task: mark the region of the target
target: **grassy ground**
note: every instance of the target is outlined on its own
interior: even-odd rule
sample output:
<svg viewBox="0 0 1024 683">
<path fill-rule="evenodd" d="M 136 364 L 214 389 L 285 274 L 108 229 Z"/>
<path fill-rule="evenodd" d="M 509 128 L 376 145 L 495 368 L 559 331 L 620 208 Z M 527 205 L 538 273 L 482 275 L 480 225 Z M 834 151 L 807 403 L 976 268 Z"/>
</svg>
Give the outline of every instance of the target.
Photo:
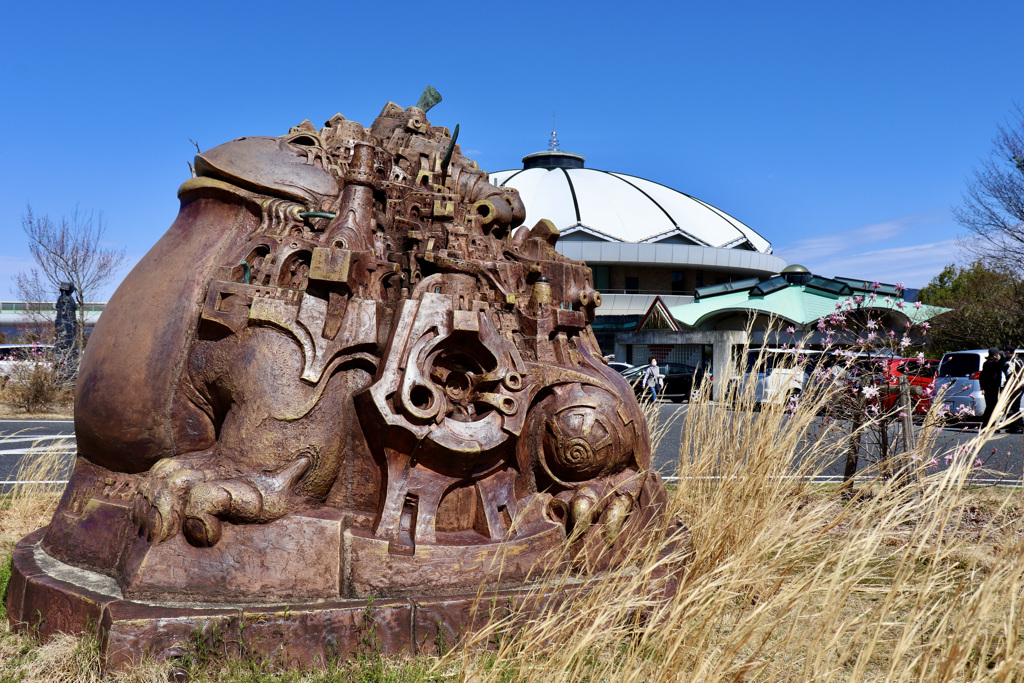
<svg viewBox="0 0 1024 683">
<path fill-rule="evenodd" d="M 694 553 L 680 574 L 676 596 L 667 603 L 652 598 L 662 584 L 658 566 L 685 558 L 659 555 L 660 543 L 635 548 L 632 567 L 604 578 L 594 592 L 555 614 L 507 615 L 441 657 L 391 658 L 373 654 L 334 663 L 325 671 L 281 672 L 250 662 L 222 662 L 200 650 L 179 664 L 193 681 L 442 681 L 738 681 L 1007 681 L 1024 679 L 1024 512 L 1020 490 L 971 487 L 981 434 L 974 449 L 952 454 L 953 466 L 937 475 L 921 465 L 906 486 L 882 478 L 854 490 L 808 483 L 794 458 L 810 431 L 817 407 L 807 400 L 791 417 L 774 408 L 733 413 L 709 403 L 692 404 L 684 424 L 653 425 L 655 440 L 671 429 L 683 429 L 679 484 L 671 488 L 671 508 L 689 527 Z M 29 636 L 10 633 L 5 622 L 0 628 L 0 680 L 98 680 L 98 659 L 95 639 L 66 637 L 40 645 Z M 0 564 L 5 566 L 16 539 L 47 521 L 58 496 L 54 490 L 24 489 L 5 499 L 0 516 Z M 149 664 L 112 676 L 113 681 L 165 681 L 172 672 L 170 664 Z M 944 455 L 925 439 L 919 464 Z M 565 577 L 552 574 L 544 587 L 557 586 Z M 823 438 L 815 443 L 841 445 L 843 440 Z"/>
</svg>

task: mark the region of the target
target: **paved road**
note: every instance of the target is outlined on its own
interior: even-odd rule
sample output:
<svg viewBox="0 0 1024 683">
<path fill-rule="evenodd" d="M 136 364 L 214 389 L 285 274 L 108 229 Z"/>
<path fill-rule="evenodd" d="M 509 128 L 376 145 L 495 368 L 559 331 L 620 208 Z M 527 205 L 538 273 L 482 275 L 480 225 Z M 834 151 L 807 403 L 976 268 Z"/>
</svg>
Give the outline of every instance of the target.
<svg viewBox="0 0 1024 683">
<path fill-rule="evenodd" d="M 49 450 L 71 463 L 75 450 L 73 423 L 71 420 L 16 420 L 6 419 L 0 421 L 0 492 L 9 486 L 6 482 L 15 480 L 24 456 L 30 451 Z"/>
<path fill-rule="evenodd" d="M 75 449 L 74 445 L 73 424 L 71 420 L 0 420 L 0 492 L 10 486 L 6 482 L 15 480 L 24 455 L 31 449 L 50 448 L 71 463 Z M 997 434 L 983 448 L 981 454 L 986 461 L 984 474 L 980 475 L 978 481 L 984 483 L 1021 484 L 1024 455 L 1021 435 Z M 688 404 L 661 403 L 659 407 L 660 419 L 673 425 L 662 440 L 653 458 L 655 466 L 666 476 L 674 476 L 680 445 L 681 428 L 685 422 Z M 937 439 L 937 450 L 942 453 L 968 442 L 977 434 L 977 429 L 942 429 Z M 827 466 L 822 473 L 822 480 L 836 480 L 841 478 L 844 462 L 840 460 Z M 859 464 L 861 469 L 872 464 L 874 457 L 872 445 L 865 440 Z M 939 456 L 938 469 L 946 465 Z"/>
<path fill-rule="evenodd" d="M 984 460 L 984 467 L 974 479 L 975 483 L 990 484 L 1020 485 L 1024 476 L 1024 452 L 1021 435 L 1000 433 L 990 438 L 978 455 Z M 681 430 L 685 422 L 689 405 L 664 402 L 659 405 L 660 421 L 673 425 L 663 438 L 653 457 L 654 466 L 666 476 L 674 475 L 679 453 Z M 976 427 L 965 428 L 961 426 L 941 429 L 936 437 L 935 446 L 938 461 L 934 469 L 940 471 L 946 468 L 943 454 L 971 441 L 979 433 Z M 858 461 L 858 471 L 873 467 L 877 459 L 878 446 L 865 437 L 862 442 L 861 451 Z M 823 481 L 838 481 L 842 479 L 845 463 L 845 455 L 833 463 L 824 463 L 819 479 Z M 891 437 L 892 443 L 897 441 L 895 432 Z M 818 427 L 824 426 L 819 420 Z M 808 441 L 807 447 L 813 445 Z"/>
</svg>

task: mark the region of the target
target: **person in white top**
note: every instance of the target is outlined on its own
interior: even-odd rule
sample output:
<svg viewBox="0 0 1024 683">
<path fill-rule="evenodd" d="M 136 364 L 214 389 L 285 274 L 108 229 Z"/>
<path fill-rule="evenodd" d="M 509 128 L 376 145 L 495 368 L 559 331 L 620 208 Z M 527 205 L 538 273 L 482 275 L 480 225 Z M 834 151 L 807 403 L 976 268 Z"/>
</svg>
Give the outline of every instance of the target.
<svg viewBox="0 0 1024 683">
<path fill-rule="evenodd" d="M 664 385 L 664 377 L 661 375 L 657 360 L 653 356 L 649 360 L 649 365 L 644 372 L 642 379 L 642 387 L 646 390 L 650 391 L 652 401 L 656 401 L 658 393 Z"/>
</svg>

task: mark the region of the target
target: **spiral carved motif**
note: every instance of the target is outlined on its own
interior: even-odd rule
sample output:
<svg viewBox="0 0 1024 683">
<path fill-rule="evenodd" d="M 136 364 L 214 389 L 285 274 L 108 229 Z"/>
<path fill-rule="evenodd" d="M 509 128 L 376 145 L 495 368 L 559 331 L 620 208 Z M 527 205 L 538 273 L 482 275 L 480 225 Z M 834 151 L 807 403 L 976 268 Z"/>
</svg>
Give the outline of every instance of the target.
<svg viewBox="0 0 1024 683">
<path fill-rule="evenodd" d="M 607 475 L 627 462 L 632 455 L 635 444 L 633 426 L 623 422 L 617 409 L 621 400 L 615 395 L 598 386 L 569 385 L 556 388 L 555 393 L 540 403 L 537 408 L 538 419 L 527 427 L 541 436 L 537 449 L 540 463 L 552 480 L 563 483 L 580 482 Z"/>
<path fill-rule="evenodd" d="M 554 460 L 559 469 L 566 469 L 570 471 L 585 472 L 593 468 L 596 463 L 596 458 L 594 450 L 584 438 L 572 438 L 570 439 L 560 439 L 554 455 Z"/>
</svg>

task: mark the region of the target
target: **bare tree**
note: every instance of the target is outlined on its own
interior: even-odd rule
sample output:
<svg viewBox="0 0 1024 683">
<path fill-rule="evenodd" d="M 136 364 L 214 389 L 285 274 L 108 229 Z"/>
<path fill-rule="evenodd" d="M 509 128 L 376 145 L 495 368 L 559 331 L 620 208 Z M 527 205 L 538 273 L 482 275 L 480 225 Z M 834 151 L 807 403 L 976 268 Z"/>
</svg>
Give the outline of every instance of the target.
<svg viewBox="0 0 1024 683">
<path fill-rule="evenodd" d="M 962 247 L 990 268 L 1015 274 L 1019 277 L 1024 276 L 1024 109 L 1017 104 L 1009 124 L 998 128 L 990 156 L 968 182 L 962 206 L 953 210 L 954 219 L 970 232 L 962 242 Z"/>
<path fill-rule="evenodd" d="M 54 302 L 61 282 L 71 282 L 75 287 L 74 295 L 78 306 L 78 335 L 76 343 L 80 350 L 84 348 L 85 312 L 84 303 L 96 296 L 98 290 L 113 279 L 125 258 L 125 251 L 102 246 L 105 224 L 101 213 L 95 217 L 92 212 L 84 214 L 76 208 L 69 219 L 62 216 L 57 222 L 48 216 L 36 217 L 29 205 L 22 220 L 22 226 L 29 239 L 29 250 L 37 265 L 15 275 L 15 287 L 20 298 L 29 303 Z"/>
</svg>

